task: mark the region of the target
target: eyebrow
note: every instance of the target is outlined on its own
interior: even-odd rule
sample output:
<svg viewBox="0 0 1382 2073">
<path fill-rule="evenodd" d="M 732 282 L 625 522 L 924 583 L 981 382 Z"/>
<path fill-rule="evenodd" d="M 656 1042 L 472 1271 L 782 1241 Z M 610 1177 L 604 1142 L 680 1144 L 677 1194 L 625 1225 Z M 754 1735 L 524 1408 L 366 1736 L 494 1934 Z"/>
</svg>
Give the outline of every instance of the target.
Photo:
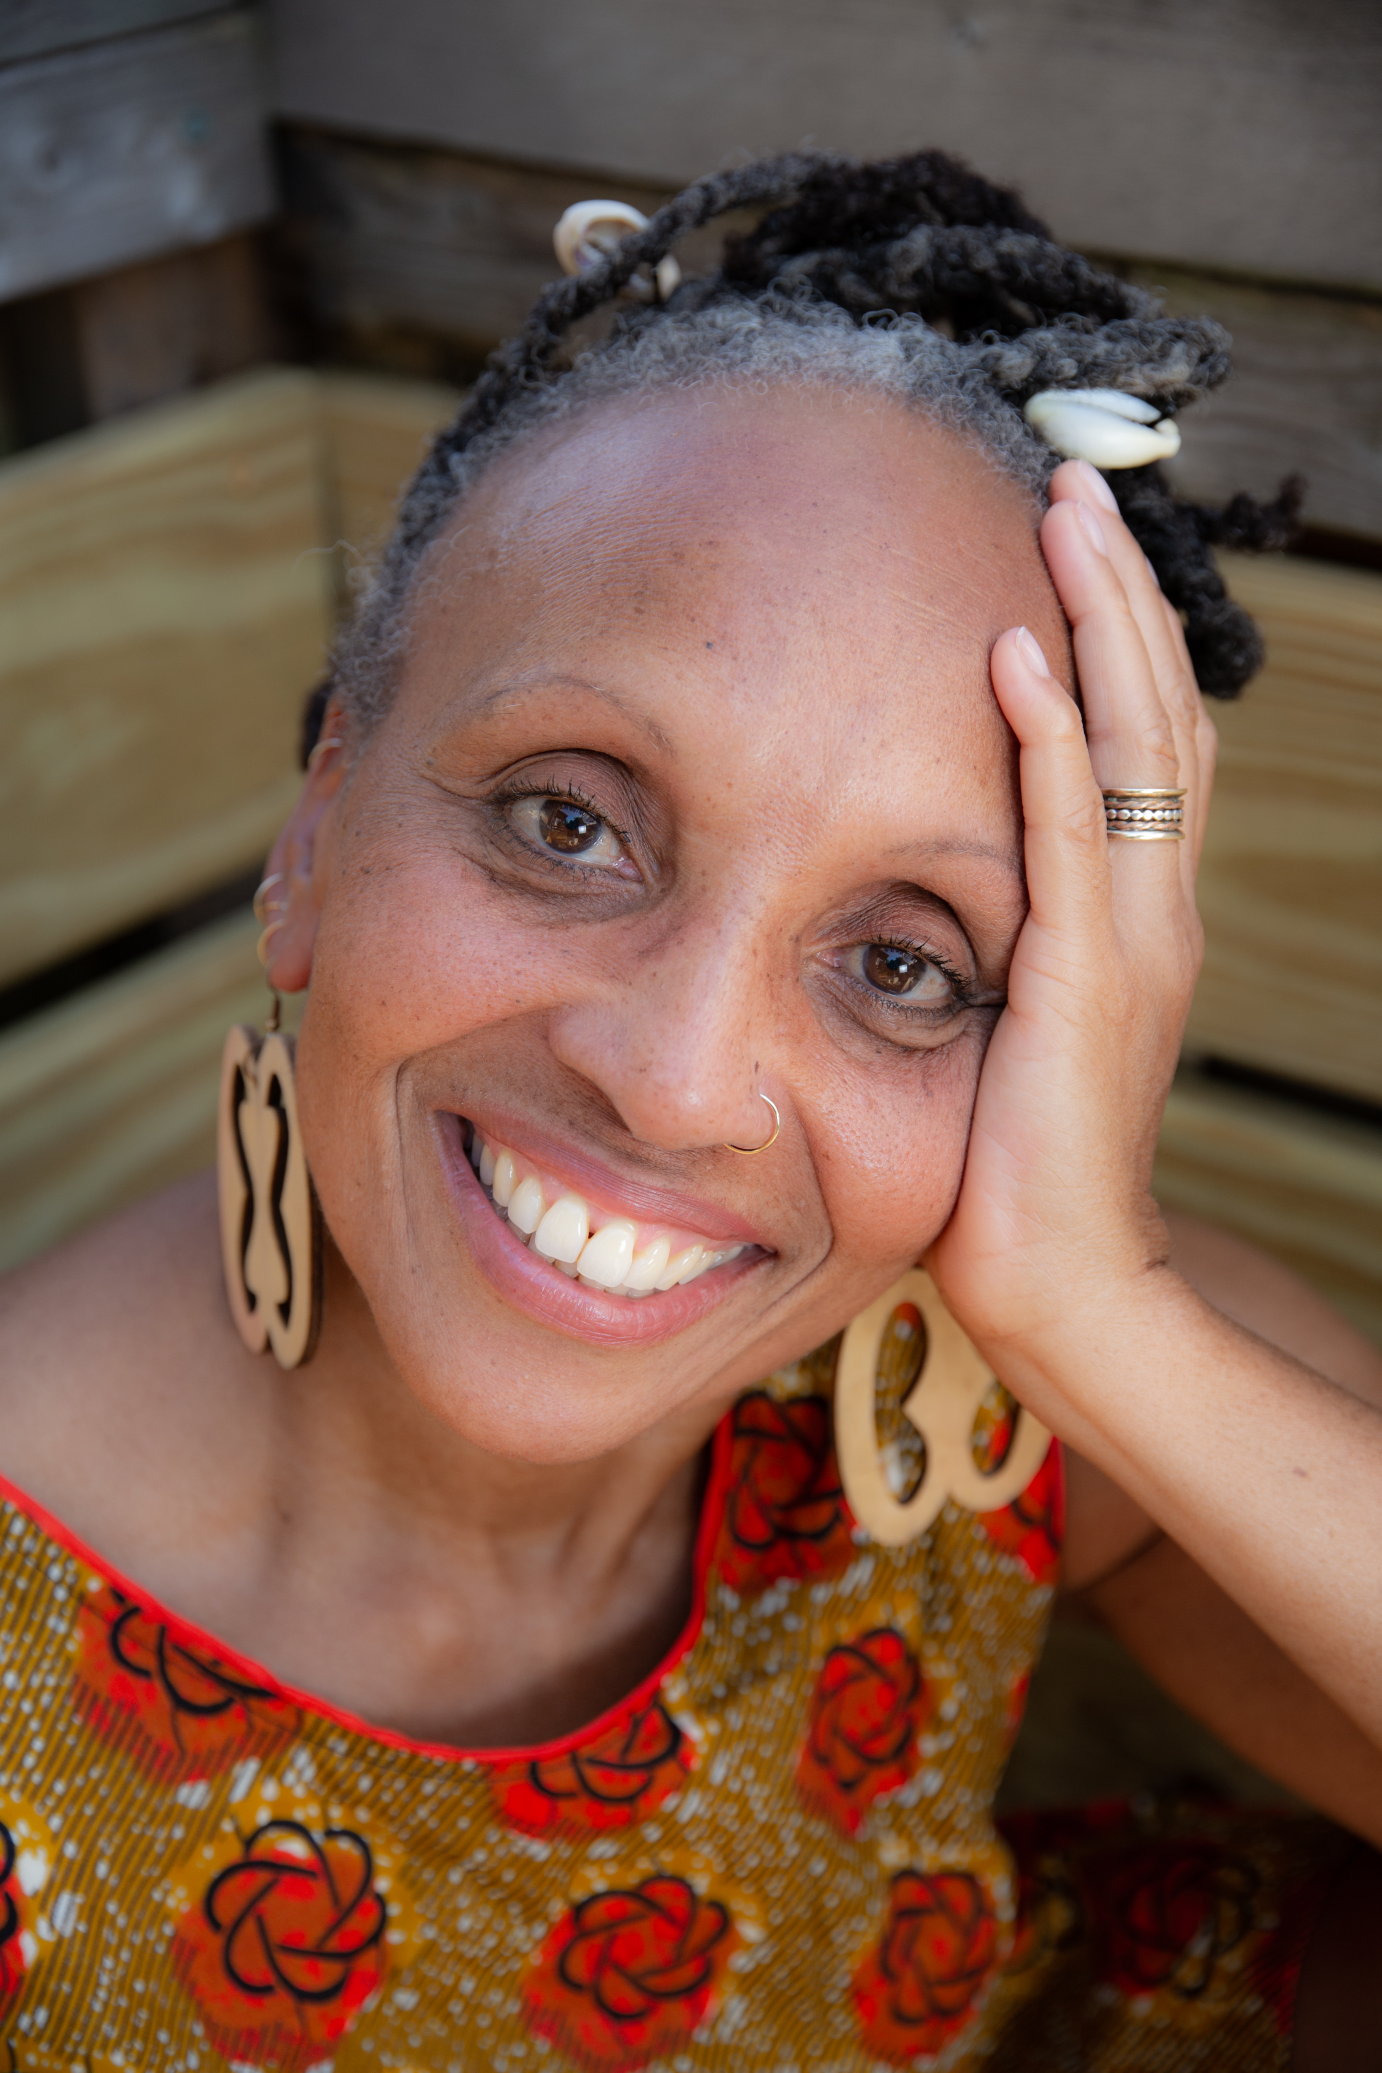
<svg viewBox="0 0 1382 2073">
<path fill-rule="evenodd" d="M 908 841 L 896 845 L 886 854 L 893 859 L 952 856 L 974 857 L 997 863 L 1018 881 L 1025 881 L 1025 874 L 1021 854 L 1009 847 L 1000 848 L 984 843 L 957 839 L 929 841 Z"/>
<path fill-rule="evenodd" d="M 676 747 L 663 728 L 635 703 L 609 687 L 570 673 L 541 672 L 528 677 L 505 681 L 481 697 L 475 709 L 477 713 L 486 712 L 505 699 L 550 690 L 573 689 L 589 694 L 614 708 L 621 716 L 640 729 L 665 755 L 674 760 L 678 757 Z"/>
</svg>

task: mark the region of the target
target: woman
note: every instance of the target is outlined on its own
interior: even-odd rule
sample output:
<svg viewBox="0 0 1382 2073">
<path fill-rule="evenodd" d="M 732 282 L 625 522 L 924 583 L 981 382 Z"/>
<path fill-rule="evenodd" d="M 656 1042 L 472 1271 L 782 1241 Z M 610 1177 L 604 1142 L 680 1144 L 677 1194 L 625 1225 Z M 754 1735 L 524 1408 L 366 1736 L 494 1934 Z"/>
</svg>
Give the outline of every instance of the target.
<svg viewBox="0 0 1382 2073">
<path fill-rule="evenodd" d="M 1186 1226 L 1170 1244 L 1149 1193 L 1150 1158 L 1198 958 L 1192 879 L 1213 756 L 1173 596 L 1205 683 L 1236 686 L 1254 652 L 1207 559 L 1210 516 L 1184 512 L 1145 468 L 1113 480 L 1050 451 L 1019 406 L 1051 388 L 1184 403 L 1224 372 L 1223 341 L 1060 251 L 1012 198 L 927 154 L 891 167 L 790 159 L 703 183 L 543 302 L 423 468 L 341 666 L 302 795 L 265 880 L 269 984 L 309 995 L 294 1062 L 232 1045 L 225 1130 L 229 1311 L 209 1183 L 174 1190 L 15 1278 L 6 1306 L 4 1790 L 7 2030 L 19 2066 L 467 2067 L 1358 2066 L 1370 2015 L 1347 1935 L 1379 1919 L 1371 1863 L 1328 1826 L 1177 1809 L 1014 1824 L 1015 1861 L 988 1816 L 1056 1575 L 1061 1470 L 1033 1415 L 1070 1445 L 1066 1577 L 1218 1731 L 1358 1833 L 1382 1838 L 1372 1598 L 1332 1522 L 1363 1519 L 1382 1452 L 1376 1361 L 1316 1300 L 1230 1240 Z M 771 207 L 707 283 L 652 280 L 682 230 L 746 202 Z M 641 297 L 609 342 L 562 371 L 565 331 L 627 286 Z M 320 1318 L 291 1189 L 304 1149 L 326 1229 Z M 914 1399 L 927 1457 L 894 1411 L 928 1337 L 944 1374 Z M 916 1274 L 924 1256 L 953 1316 L 1027 1409 L 1016 1415 Z M 1099 788 L 1158 794 L 1158 822 L 1107 822 Z M 877 1470 L 867 1402 L 880 1361 L 893 1476 Z"/>
</svg>

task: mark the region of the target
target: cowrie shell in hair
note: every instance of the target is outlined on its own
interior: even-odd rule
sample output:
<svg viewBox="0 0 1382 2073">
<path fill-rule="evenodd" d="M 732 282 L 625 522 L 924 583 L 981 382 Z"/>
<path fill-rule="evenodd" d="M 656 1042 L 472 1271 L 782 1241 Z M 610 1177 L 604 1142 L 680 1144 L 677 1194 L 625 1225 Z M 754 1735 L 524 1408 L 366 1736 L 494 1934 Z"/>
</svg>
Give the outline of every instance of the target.
<svg viewBox="0 0 1382 2073">
<path fill-rule="evenodd" d="M 1172 419 L 1162 418 L 1155 405 L 1113 389 L 1045 390 L 1032 397 L 1024 407 L 1024 416 L 1055 451 L 1067 458 L 1081 458 L 1102 469 L 1131 468 L 1171 457 L 1181 449 L 1180 431 Z"/>
<path fill-rule="evenodd" d="M 564 273 L 577 275 L 611 256 L 628 233 L 645 228 L 649 219 L 632 205 L 614 200 L 589 200 L 571 205 L 560 218 L 553 232 L 554 250 Z M 681 280 L 681 271 L 676 261 L 669 256 L 659 262 L 656 272 L 659 293 L 665 301 Z"/>
</svg>

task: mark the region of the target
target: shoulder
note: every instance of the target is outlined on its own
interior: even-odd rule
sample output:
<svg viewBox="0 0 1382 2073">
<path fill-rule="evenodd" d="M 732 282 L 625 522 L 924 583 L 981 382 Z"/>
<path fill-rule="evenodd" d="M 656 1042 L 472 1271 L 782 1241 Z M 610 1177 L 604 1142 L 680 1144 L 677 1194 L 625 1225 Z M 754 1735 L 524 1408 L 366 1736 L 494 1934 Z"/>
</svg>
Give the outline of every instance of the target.
<svg viewBox="0 0 1382 2073">
<path fill-rule="evenodd" d="M 162 1536 L 171 1492 L 193 1493 L 221 1442 L 216 1431 L 233 1403 L 240 1417 L 251 1411 L 259 1365 L 238 1341 L 221 1292 L 214 1186 L 210 1176 L 199 1176 L 120 1214 L 0 1280 L 0 1475 L 111 1559 L 138 1573 L 145 1539 Z"/>
<path fill-rule="evenodd" d="M 1322 1295 L 1285 1265 L 1245 1240 L 1221 1228 L 1190 1217 L 1168 1213 L 1165 1220 L 1171 1237 L 1171 1263 L 1198 1292 L 1225 1316 L 1362 1398 L 1382 1404 L 1382 1354 L 1338 1314 Z"/>
</svg>

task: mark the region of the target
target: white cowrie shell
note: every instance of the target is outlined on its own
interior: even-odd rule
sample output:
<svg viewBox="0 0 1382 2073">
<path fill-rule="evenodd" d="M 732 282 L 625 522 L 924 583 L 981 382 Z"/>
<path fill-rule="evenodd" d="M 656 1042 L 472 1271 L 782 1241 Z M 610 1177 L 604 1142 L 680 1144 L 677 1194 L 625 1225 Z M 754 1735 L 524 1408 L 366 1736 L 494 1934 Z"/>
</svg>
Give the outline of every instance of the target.
<svg viewBox="0 0 1382 2073">
<path fill-rule="evenodd" d="M 1024 417 L 1062 457 L 1083 459 L 1104 470 L 1140 466 L 1175 455 L 1181 446 L 1180 433 L 1174 421 L 1160 417 L 1155 406 L 1119 391 L 1098 389 L 1043 391 L 1032 397 L 1024 407 Z"/>
<path fill-rule="evenodd" d="M 568 206 L 553 231 L 554 250 L 564 272 L 575 276 L 608 258 L 627 234 L 645 227 L 649 219 L 633 206 L 614 200 L 589 200 Z M 682 279 L 678 263 L 669 256 L 660 261 L 656 271 L 659 294 L 665 301 Z"/>
</svg>

